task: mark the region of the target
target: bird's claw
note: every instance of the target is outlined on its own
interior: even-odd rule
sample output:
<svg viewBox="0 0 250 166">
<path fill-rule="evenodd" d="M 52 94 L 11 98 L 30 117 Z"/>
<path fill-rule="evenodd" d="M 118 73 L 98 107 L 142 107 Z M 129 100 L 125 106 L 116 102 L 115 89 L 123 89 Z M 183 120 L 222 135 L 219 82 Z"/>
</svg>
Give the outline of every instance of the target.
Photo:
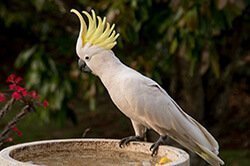
<svg viewBox="0 0 250 166">
<path fill-rule="evenodd" d="M 151 157 L 152 156 L 156 156 L 158 152 L 159 146 L 161 144 L 154 143 L 152 146 L 151 144 L 150 151 L 152 151 Z"/>
<path fill-rule="evenodd" d="M 139 136 L 130 136 L 128 137 L 122 138 L 120 142 L 119 143 L 119 147 L 122 148 L 126 146 L 124 145 L 128 146 L 129 142 L 134 141 L 142 141 L 143 139 L 143 137 Z"/>
<path fill-rule="evenodd" d="M 151 151 L 152 151 L 151 157 L 152 156 L 156 156 L 158 154 L 158 150 L 160 145 L 164 145 L 165 143 L 165 139 L 168 137 L 164 136 L 160 136 L 160 137 L 156 142 L 151 145 L 150 150 Z"/>
<path fill-rule="evenodd" d="M 127 137 L 122 139 L 121 140 L 119 143 L 119 147 L 121 148 L 125 146 L 126 145 L 127 146 L 130 141 L 131 140 L 127 139 Z"/>
</svg>

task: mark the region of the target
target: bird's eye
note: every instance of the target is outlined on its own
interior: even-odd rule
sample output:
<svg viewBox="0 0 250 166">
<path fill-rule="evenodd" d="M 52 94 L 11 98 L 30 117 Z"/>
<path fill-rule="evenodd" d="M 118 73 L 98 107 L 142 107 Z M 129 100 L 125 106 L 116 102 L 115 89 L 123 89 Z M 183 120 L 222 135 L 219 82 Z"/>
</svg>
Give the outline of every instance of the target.
<svg viewBox="0 0 250 166">
<path fill-rule="evenodd" d="M 87 57 L 86 55 L 85 60 L 89 60 L 90 59 L 88 55 Z"/>
</svg>

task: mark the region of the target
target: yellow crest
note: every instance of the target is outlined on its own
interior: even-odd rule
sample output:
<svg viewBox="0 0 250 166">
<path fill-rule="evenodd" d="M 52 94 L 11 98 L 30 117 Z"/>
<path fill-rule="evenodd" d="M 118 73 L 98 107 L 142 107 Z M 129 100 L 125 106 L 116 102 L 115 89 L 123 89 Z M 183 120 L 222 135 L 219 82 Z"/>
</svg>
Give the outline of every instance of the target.
<svg viewBox="0 0 250 166">
<path fill-rule="evenodd" d="M 118 38 L 119 34 L 119 32 L 117 35 L 114 29 L 115 25 L 114 23 L 110 28 L 110 24 L 107 22 L 106 21 L 106 17 L 103 18 L 103 19 L 95 14 L 94 10 L 91 10 L 92 14 L 92 16 L 87 12 L 86 11 L 82 11 L 82 13 L 86 15 L 88 19 L 88 26 L 87 28 L 86 23 L 84 20 L 82 16 L 77 10 L 73 9 L 71 9 L 71 12 L 75 13 L 78 17 L 80 21 L 81 26 L 80 29 L 80 36 L 82 40 L 82 45 L 84 45 L 88 42 L 93 45 L 96 45 L 103 48 L 107 49 L 111 49 L 117 44 L 116 39 Z M 98 24 L 97 22 L 98 19 Z"/>
</svg>

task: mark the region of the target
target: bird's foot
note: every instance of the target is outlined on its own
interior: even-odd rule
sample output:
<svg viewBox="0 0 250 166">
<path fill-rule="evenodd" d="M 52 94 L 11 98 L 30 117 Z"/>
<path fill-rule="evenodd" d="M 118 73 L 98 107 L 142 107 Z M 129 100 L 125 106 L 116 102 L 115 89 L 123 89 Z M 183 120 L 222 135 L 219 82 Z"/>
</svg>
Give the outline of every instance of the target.
<svg viewBox="0 0 250 166">
<path fill-rule="evenodd" d="M 130 136 L 128 137 L 122 138 L 120 142 L 119 143 L 119 147 L 122 148 L 126 145 L 126 146 L 130 143 L 128 142 L 135 141 L 143 141 L 144 139 L 144 137 L 138 136 Z"/>
<path fill-rule="evenodd" d="M 150 148 L 150 152 L 151 150 L 152 152 L 151 156 L 156 156 L 158 152 L 159 147 L 160 145 L 164 145 L 167 138 L 167 136 L 160 136 L 158 140 L 154 143 L 152 145 Z"/>
</svg>

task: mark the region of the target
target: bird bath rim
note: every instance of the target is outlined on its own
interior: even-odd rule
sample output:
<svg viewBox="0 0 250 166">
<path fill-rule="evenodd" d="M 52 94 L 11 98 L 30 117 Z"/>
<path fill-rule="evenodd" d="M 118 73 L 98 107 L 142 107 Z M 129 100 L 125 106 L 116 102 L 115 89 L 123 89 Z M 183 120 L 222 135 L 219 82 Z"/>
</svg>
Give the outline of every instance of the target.
<svg viewBox="0 0 250 166">
<path fill-rule="evenodd" d="M 64 148 L 68 146 L 73 147 L 73 145 L 79 146 L 83 146 L 86 150 L 89 149 L 93 149 L 98 150 L 99 147 L 102 150 L 109 150 L 125 152 L 129 152 L 144 153 L 150 155 L 152 151 L 148 151 L 152 143 L 142 142 L 129 142 L 131 143 L 123 148 L 119 148 L 119 140 L 115 139 L 106 139 L 86 138 L 79 139 L 59 139 L 49 140 L 37 141 L 19 144 L 8 147 L 0 151 L 0 163 L 8 165 L 32 166 L 35 166 L 36 164 L 18 161 L 12 157 L 16 154 L 21 153 L 24 151 L 30 150 L 32 153 L 33 149 L 31 148 L 42 148 L 43 146 L 47 148 L 51 146 L 56 146 L 61 147 L 62 144 Z M 183 150 L 170 146 L 165 145 L 159 147 L 158 156 L 161 157 L 167 156 L 173 161 L 165 165 L 189 166 L 189 155 Z"/>
</svg>

